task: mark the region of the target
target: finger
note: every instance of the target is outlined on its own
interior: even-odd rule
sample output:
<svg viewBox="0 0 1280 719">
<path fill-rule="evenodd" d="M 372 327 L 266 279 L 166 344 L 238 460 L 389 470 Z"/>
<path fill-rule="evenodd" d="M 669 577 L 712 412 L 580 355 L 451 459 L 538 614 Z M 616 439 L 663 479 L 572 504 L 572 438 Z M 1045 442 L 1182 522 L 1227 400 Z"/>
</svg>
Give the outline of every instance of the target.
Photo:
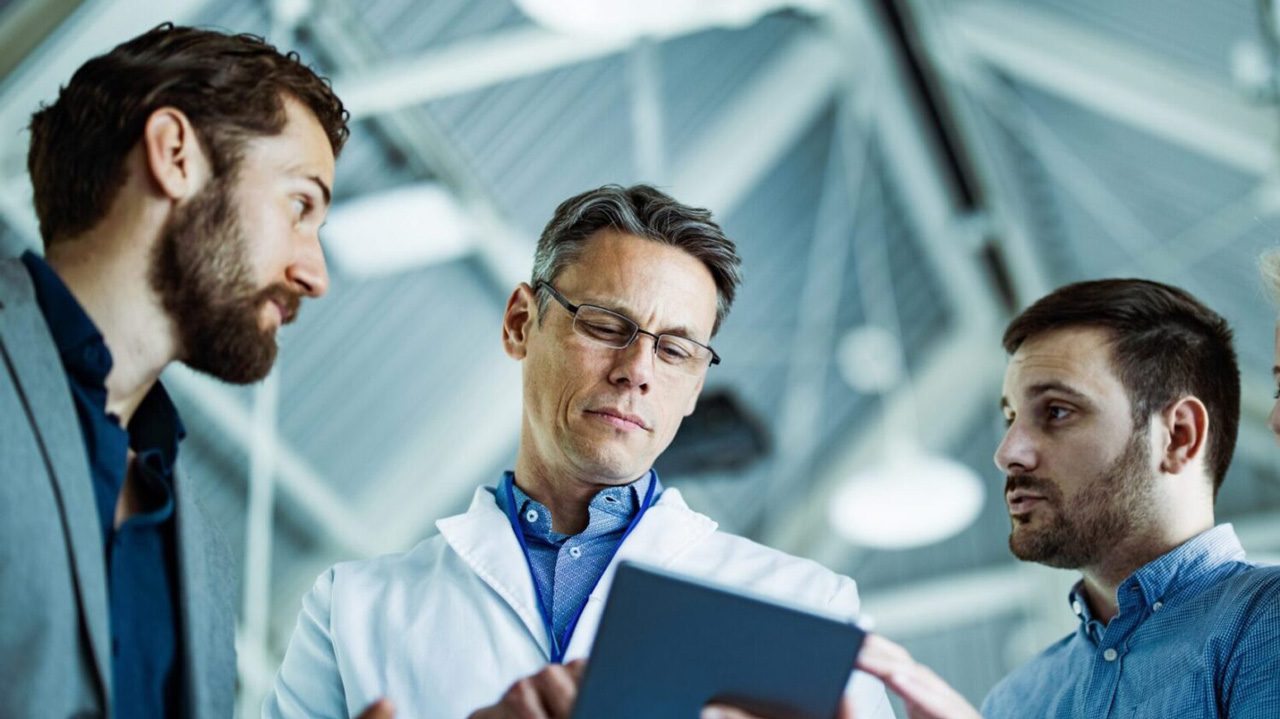
<svg viewBox="0 0 1280 719">
<path fill-rule="evenodd" d="M 963 697 L 927 666 L 917 663 L 906 649 L 879 635 L 869 634 L 866 638 L 857 658 L 857 667 L 883 680 L 887 686 L 906 701 L 911 719 L 967 719 L 980 716 Z"/>
<path fill-rule="evenodd" d="M 587 663 L 585 659 L 576 659 L 564 665 L 577 684 L 580 684 L 586 668 Z"/>
<path fill-rule="evenodd" d="M 568 669 L 561 665 L 550 665 L 531 678 L 541 700 L 541 704 L 547 709 L 550 716 L 558 718 L 563 717 L 567 718 L 571 712 L 576 699 L 577 689 L 577 682 Z"/>
<path fill-rule="evenodd" d="M 909 714 L 912 719 L 977 719 L 981 715 L 960 694 L 929 668 L 917 664 L 913 670 L 892 678 L 889 683 L 906 701 L 910 710 Z"/>
<path fill-rule="evenodd" d="M 858 654 L 856 662 L 856 667 L 883 679 L 892 672 L 905 666 L 914 665 L 914 661 L 906 649 L 878 635 L 868 634 Z"/>
<path fill-rule="evenodd" d="M 700 714 L 699 719 L 762 719 L 741 709 L 724 705 L 713 704 L 705 706 Z"/>
<path fill-rule="evenodd" d="M 394 705 L 388 700 L 383 698 L 376 701 L 370 705 L 359 715 L 358 719 L 393 719 L 395 712 Z"/>
<path fill-rule="evenodd" d="M 551 719 L 544 710 L 532 677 L 525 677 L 513 684 L 500 702 L 501 706 L 518 719 Z"/>
<path fill-rule="evenodd" d="M 855 719 L 854 703 L 852 699 L 848 697 L 844 697 L 841 702 L 836 719 Z"/>
</svg>

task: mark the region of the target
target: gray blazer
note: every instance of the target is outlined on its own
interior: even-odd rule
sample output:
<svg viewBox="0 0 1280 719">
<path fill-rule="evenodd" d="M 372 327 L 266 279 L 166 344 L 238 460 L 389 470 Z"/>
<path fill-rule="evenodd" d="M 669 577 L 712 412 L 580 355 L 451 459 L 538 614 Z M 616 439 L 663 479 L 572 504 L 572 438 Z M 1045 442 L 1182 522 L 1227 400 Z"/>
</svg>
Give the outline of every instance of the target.
<svg viewBox="0 0 1280 719">
<path fill-rule="evenodd" d="M 0 717 L 111 717 L 111 645 L 103 547 L 82 435 L 60 357 L 35 298 L 27 268 L 14 258 L 0 260 Z M 175 513 L 179 584 L 178 593 L 185 705 L 181 715 L 203 719 L 232 717 L 235 687 L 234 606 L 237 589 L 226 546 L 208 520 L 180 472 L 175 475 Z"/>
</svg>

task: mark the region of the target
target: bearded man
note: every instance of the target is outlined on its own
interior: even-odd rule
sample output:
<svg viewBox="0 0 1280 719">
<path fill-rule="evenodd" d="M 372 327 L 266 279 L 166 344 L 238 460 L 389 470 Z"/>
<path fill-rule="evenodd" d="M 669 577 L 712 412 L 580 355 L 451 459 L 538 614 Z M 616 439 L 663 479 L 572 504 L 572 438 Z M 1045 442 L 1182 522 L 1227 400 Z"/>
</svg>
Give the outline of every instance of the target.
<svg viewBox="0 0 1280 719">
<path fill-rule="evenodd" d="M 45 253 L 0 260 L 0 604 L 5 613 L 0 628 L 0 716 L 153 716 L 230 717 L 235 687 L 233 631 L 236 585 L 226 551 L 175 465 L 184 427 L 158 376 L 174 360 L 234 384 L 258 381 L 269 372 L 276 354 L 276 331 L 295 317 L 302 298 L 323 295 L 328 281 L 317 232 L 329 204 L 336 157 L 348 135 L 346 112 L 323 78 L 259 38 L 163 25 L 83 64 L 53 102 L 32 117 L 29 167 Z"/>
<path fill-rule="evenodd" d="M 1005 478 L 1005 495 L 1011 521 L 1010 550 L 1020 559 L 1081 572 L 1067 603 L 1079 621 L 1075 631 L 999 682 L 983 703 L 982 716 L 992 719 L 1020 717 L 1150 719 L 1166 717 L 1228 717 L 1246 719 L 1280 716 L 1280 568 L 1249 563 L 1230 523 L 1215 526 L 1214 505 L 1235 446 L 1240 402 L 1239 373 L 1228 322 L 1186 292 L 1155 282 L 1128 279 L 1085 282 L 1064 286 L 1033 304 L 1009 324 L 1003 342 L 1011 356 L 1000 401 L 1008 429 L 994 456 Z M 861 667 L 879 676 L 905 699 L 912 719 L 967 719 L 978 714 L 938 676 L 882 637 L 874 637 L 859 659 Z"/>
</svg>

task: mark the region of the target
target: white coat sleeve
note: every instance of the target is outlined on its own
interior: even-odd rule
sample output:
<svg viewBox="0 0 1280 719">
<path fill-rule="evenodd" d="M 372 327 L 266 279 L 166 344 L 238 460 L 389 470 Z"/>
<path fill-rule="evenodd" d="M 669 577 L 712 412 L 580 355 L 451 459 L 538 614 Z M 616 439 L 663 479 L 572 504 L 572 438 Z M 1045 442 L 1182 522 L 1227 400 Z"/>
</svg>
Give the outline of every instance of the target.
<svg viewBox="0 0 1280 719">
<path fill-rule="evenodd" d="M 262 719 L 306 718 L 324 718 L 347 719 L 349 714 L 331 631 L 331 606 L 334 572 L 332 567 L 320 576 L 309 593 L 304 596 L 298 620 L 273 686 L 262 707 Z"/>
<path fill-rule="evenodd" d="M 856 719 L 896 719 L 882 681 L 862 671 L 854 671 L 846 687 L 846 696 L 853 699 Z M 850 579 L 842 577 L 839 588 L 828 604 L 829 608 L 836 613 L 847 616 L 858 616 L 860 604 L 855 583 Z"/>
</svg>

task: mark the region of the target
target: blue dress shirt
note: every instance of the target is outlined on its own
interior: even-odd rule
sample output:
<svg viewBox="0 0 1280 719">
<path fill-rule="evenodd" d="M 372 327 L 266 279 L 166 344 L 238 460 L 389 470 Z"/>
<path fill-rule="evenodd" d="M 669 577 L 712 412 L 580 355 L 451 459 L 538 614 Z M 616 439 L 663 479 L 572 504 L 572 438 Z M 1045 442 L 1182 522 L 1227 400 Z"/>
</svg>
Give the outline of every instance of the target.
<svg viewBox="0 0 1280 719">
<path fill-rule="evenodd" d="M 126 430 L 106 408 L 107 393 L 105 385 L 113 360 L 100 332 L 56 273 L 38 256 L 28 251 L 21 257 L 33 281 L 36 298 L 62 360 L 84 440 L 103 543 L 112 648 L 113 715 L 121 718 L 177 716 L 182 705 L 177 600 L 176 543 L 174 533 L 173 466 L 185 431 L 176 410 L 162 386 L 157 382 L 140 404 Z M 116 505 L 125 481 L 129 449 L 135 452 L 134 472 L 142 509 L 118 528 L 114 526 Z"/>
<path fill-rule="evenodd" d="M 505 492 L 500 489 L 511 481 L 518 514 L 543 605 L 552 609 L 553 627 L 556 637 L 562 637 L 569 623 L 584 605 L 617 549 L 651 482 L 655 483 L 653 503 L 657 501 L 662 488 L 656 472 L 651 470 L 644 478 L 630 484 L 602 489 L 588 505 L 588 525 L 580 534 L 568 535 L 553 531 L 550 511 L 542 504 L 528 496 L 513 481 L 514 475 L 508 472 L 494 494 L 499 507 L 506 513 Z"/>
<path fill-rule="evenodd" d="M 1210 529 L 1137 570 L 1118 587 L 1119 613 L 1106 625 L 1091 616 L 1080 583 L 1070 593 L 1071 607 L 1081 620 L 1077 630 L 1001 681 L 986 698 L 981 713 L 988 718 L 1134 719 L 1224 717 L 1235 719 L 1275 719 L 1280 716 L 1280 567 L 1261 567 L 1249 562 L 1230 524 Z"/>
</svg>

